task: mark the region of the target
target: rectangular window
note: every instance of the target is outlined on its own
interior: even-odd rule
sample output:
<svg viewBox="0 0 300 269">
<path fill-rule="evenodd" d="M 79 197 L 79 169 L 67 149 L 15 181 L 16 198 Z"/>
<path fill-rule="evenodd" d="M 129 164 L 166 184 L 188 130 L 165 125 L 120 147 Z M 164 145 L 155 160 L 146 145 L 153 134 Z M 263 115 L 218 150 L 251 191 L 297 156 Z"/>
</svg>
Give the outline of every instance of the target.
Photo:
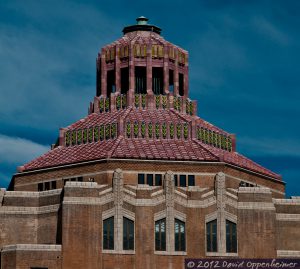
<svg viewBox="0 0 300 269">
<path fill-rule="evenodd" d="M 44 187 L 45 186 L 44 190 L 45 188 L 45 191 L 50 190 L 50 182 L 45 182 L 44 185 L 45 183 Z"/>
<path fill-rule="evenodd" d="M 43 191 L 43 183 L 38 183 L 38 189 L 39 193 L 41 191 Z"/>
<path fill-rule="evenodd" d="M 51 184 L 51 189 L 56 189 L 56 181 L 52 181 Z"/>
<path fill-rule="evenodd" d="M 160 174 L 156 174 L 155 177 L 155 186 L 162 186 L 162 175 Z"/>
<path fill-rule="evenodd" d="M 159 67 L 153 67 L 152 70 L 152 89 L 154 94 L 157 95 L 163 94 L 163 68 Z"/>
<path fill-rule="evenodd" d="M 123 249 L 126 250 L 134 250 L 134 221 L 131 220 L 127 218 L 123 217 Z"/>
<path fill-rule="evenodd" d="M 104 220 L 103 223 L 103 249 L 113 250 L 114 248 L 114 217 L 110 217 L 110 218 Z"/>
<path fill-rule="evenodd" d="M 138 174 L 138 184 L 145 184 L 145 175 L 143 174 Z"/>
<path fill-rule="evenodd" d="M 236 253 L 237 251 L 237 239 L 236 224 L 230 221 L 226 220 L 226 252 L 232 253 Z"/>
<path fill-rule="evenodd" d="M 147 183 L 149 186 L 153 186 L 153 174 L 147 174 Z"/>
<path fill-rule="evenodd" d="M 186 187 L 186 175 L 180 175 L 180 187 Z"/>
<path fill-rule="evenodd" d="M 145 94 L 147 93 L 146 78 L 146 67 L 135 67 L 135 93 L 138 94 Z"/>
<path fill-rule="evenodd" d="M 177 219 L 175 219 L 175 251 L 185 251 L 186 247 L 185 240 L 185 224 L 184 222 Z"/>
<path fill-rule="evenodd" d="M 128 92 L 129 86 L 129 68 L 127 67 L 125 68 L 121 68 L 121 94 L 126 94 Z"/>
<path fill-rule="evenodd" d="M 179 95 L 182 96 L 184 95 L 184 75 L 181 73 L 179 73 Z"/>
<path fill-rule="evenodd" d="M 79 182 L 83 182 L 83 177 L 81 176 L 77 178 L 78 183 Z"/>
<path fill-rule="evenodd" d="M 115 70 L 110 70 L 108 71 L 107 72 L 107 96 L 110 97 L 110 94 L 115 92 L 116 91 L 115 80 Z"/>
<path fill-rule="evenodd" d="M 174 71 L 170 69 L 169 72 L 169 92 L 172 93 L 174 92 Z"/>
<path fill-rule="evenodd" d="M 159 220 L 155 222 L 155 250 L 158 251 L 165 251 L 166 249 L 166 218 Z"/>
<path fill-rule="evenodd" d="M 206 234 L 207 248 L 207 252 L 217 252 L 217 220 L 213 220 L 213 221 L 207 223 L 206 226 Z"/>
<path fill-rule="evenodd" d="M 174 180 L 175 186 L 178 186 L 178 176 L 176 175 L 174 175 Z"/>
<path fill-rule="evenodd" d="M 195 186 L 195 176 L 193 175 L 188 175 L 188 186 Z"/>
</svg>

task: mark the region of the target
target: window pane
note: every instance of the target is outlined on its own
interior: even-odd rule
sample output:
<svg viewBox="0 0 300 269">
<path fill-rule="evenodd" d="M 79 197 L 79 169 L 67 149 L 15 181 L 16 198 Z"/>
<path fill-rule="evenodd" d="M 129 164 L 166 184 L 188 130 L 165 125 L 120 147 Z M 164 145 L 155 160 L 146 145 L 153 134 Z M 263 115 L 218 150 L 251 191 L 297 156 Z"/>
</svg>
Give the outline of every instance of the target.
<svg viewBox="0 0 300 269">
<path fill-rule="evenodd" d="M 38 191 L 43 191 L 43 183 L 38 183 Z"/>
<path fill-rule="evenodd" d="M 156 174 L 155 177 L 155 185 L 157 186 L 161 186 L 162 184 L 162 175 L 160 174 Z"/>
<path fill-rule="evenodd" d="M 193 175 L 188 175 L 188 186 L 195 186 L 195 176 Z"/>
<path fill-rule="evenodd" d="M 178 186 L 178 176 L 176 175 L 174 175 L 174 178 L 175 186 Z"/>
<path fill-rule="evenodd" d="M 153 186 L 153 174 L 147 174 L 147 183 L 149 186 Z"/>
<path fill-rule="evenodd" d="M 185 223 L 177 219 L 175 219 L 175 251 L 185 251 Z"/>
<path fill-rule="evenodd" d="M 186 175 L 180 175 L 180 187 L 186 187 Z"/>
<path fill-rule="evenodd" d="M 114 216 L 103 221 L 103 249 L 114 249 Z"/>
<path fill-rule="evenodd" d="M 162 219 L 155 222 L 155 250 L 160 251 L 165 251 L 166 249 L 166 220 L 164 219 Z"/>
<path fill-rule="evenodd" d="M 129 219 L 124 217 L 123 220 L 123 249 L 126 250 L 134 250 L 134 221 L 133 221 Z"/>
<path fill-rule="evenodd" d="M 237 243 L 236 228 L 236 224 L 230 221 L 226 220 L 226 251 L 229 252 L 233 252 L 233 253 L 237 252 Z"/>
<path fill-rule="evenodd" d="M 213 220 L 213 221 L 207 223 L 206 226 L 206 234 L 207 248 L 207 252 L 217 252 L 217 220 Z"/>
<path fill-rule="evenodd" d="M 145 175 L 143 174 L 138 174 L 138 184 L 144 184 L 145 182 Z"/>
</svg>

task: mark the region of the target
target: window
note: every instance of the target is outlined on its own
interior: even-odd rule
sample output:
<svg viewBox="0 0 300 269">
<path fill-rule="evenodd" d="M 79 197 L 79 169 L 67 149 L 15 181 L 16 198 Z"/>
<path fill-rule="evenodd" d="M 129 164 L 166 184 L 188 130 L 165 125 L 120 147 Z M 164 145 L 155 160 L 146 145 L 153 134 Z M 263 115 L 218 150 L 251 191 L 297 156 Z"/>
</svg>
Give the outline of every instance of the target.
<svg viewBox="0 0 300 269">
<path fill-rule="evenodd" d="M 237 252 L 237 237 L 236 228 L 236 224 L 228 220 L 226 220 L 226 252 L 235 253 Z"/>
<path fill-rule="evenodd" d="M 126 94 L 129 88 L 129 68 L 127 67 L 123 68 L 121 68 L 121 94 Z"/>
<path fill-rule="evenodd" d="M 51 184 L 51 189 L 56 189 L 56 181 L 52 181 Z"/>
<path fill-rule="evenodd" d="M 110 217 L 110 218 L 104 220 L 103 223 L 103 249 L 113 250 L 114 248 L 114 217 Z"/>
<path fill-rule="evenodd" d="M 135 93 L 138 94 L 145 94 L 147 93 L 146 84 L 146 67 L 135 67 Z"/>
<path fill-rule="evenodd" d="M 39 192 L 44 191 L 53 190 L 51 189 L 56 189 L 56 181 L 47 181 L 49 182 L 44 182 L 38 183 L 38 190 Z"/>
<path fill-rule="evenodd" d="M 157 95 L 163 94 L 163 68 L 159 67 L 153 67 L 152 70 L 152 89 L 154 94 Z"/>
<path fill-rule="evenodd" d="M 134 250 L 134 221 L 131 220 L 125 217 L 123 219 L 123 249 L 126 250 Z"/>
<path fill-rule="evenodd" d="M 170 93 L 173 93 L 174 91 L 174 71 L 170 69 L 169 72 L 169 89 Z"/>
<path fill-rule="evenodd" d="M 108 71 L 107 72 L 107 96 L 109 97 L 112 92 L 113 94 L 116 90 L 115 81 L 115 70 L 110 70 Z"/>
<path fill-rule="evenodd" d="M 179 95 L 182 96 L 184 95 L 184 75 L 181 73 L 179 73 Z"/>
<path fill-rule="evenodd" d="M 193 175 L 188 175 L 188 186 L 195 186 L 195 176 Z"/>
<path fill-rule="evenodd" d="M 180 187 L 186 187 L 186 175 L 180 175 Z"/>
<path fill-rule="evenodd" d="M 206 232 L 207 248 L 207 252 L 217 252 L 217 220 L 213 220 L 213 221 L 207 223 L 206 226 Z"/>
<path fill-rule="evenodd" d="M 138 184 L 145 184 L 145 175 L 143 174 L 138 174 Z"/>
<path fill-rule="evenodd" d="M 149 186 L 153 186 L 153 174 L 147 174 L 147 183 Z"/>
<path fill-rule="evenodd" d="M 158 251 L 165 251 L 166 249 L 166 218 L 159 220 L 155 222 L 155 250 Z"/>
<path fill-rule="evenodd" d="M 184 222 L 177 219 L 175 219 L 175 251 L 185 251 L 185 245 L 186 247 L 185 240 L 185 224 Z"/>
<path fill-rule="evenodd" d="M 155 174 L 155 186 L 162 186 L 162 175 L 160 174 Z"/>
<path fill-rule="evenodd" d="M 178 186 L 178 176 L 176 175 L 174 175 L 174 180 L 175 186 Z"/>
</svg>

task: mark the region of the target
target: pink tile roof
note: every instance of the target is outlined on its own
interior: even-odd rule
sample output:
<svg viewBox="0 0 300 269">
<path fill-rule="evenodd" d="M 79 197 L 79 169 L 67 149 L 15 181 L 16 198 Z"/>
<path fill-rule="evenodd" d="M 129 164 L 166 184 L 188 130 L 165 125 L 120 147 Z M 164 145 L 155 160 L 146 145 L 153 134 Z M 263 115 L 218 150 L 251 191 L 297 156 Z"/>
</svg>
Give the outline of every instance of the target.
<svg viewBox="0 0 300 269">
<path fill-rule="evenodd" d="M 87 161 L 111 158 L 134 159 L 168 160 L 195 161 L 203 161 L 224 162 L 277 179 L 281 179 L 280 176 L 265 168 L 236 152 L 229 152 L 213 146 L 205 144 L 195 138 L 183 139 L 165 139 L 161 138 L 157 139 L 141 138 L 127 138 L 121 131 L 115 139 L 111 139 L 90 143 L 66 147 L 62 145 L 53 149 L 41 156 L 23 166 L 23 171 L 33 170 L 83 162 Z M 189 122 L 192 120 L 192 116 L 183 116 L 177 112 L 170 110 L 142 110 L 129 108 L 124 110 L 113 112 L 107 112 L 100 114 L 93 113 L 83 119 L 76 122 L 65 129 L 69 130 L 86 128 L 103 124 L 118 122 L 122 119 L 126 123 L 127 121 L 134 122 L 150 122 L 154 123 L 159 122 L 175 123 Z M 228 133 L 214 126 L 198 117 L 194 117 L 196 123 L 216 131 L 226 134 Z"/>
</svg>

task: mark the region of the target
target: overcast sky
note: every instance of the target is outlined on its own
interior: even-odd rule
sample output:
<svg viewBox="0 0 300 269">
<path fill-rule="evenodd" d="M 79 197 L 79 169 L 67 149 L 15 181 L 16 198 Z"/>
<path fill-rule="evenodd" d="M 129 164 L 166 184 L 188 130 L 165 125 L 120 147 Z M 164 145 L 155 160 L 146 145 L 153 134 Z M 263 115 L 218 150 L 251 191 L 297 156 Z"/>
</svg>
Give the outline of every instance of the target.
<svg viewBox="0 0 300 269">
<path fill-rule="evenodd" d="M 239 152 L 283 176 L 283 180 L 287 182 L 287 195 L 300 195 L 300 105 L 300 1 L 264 1 L 244 0 L 228 1 L 128 1 L 74 1 L 48 0 L 22 1 L 5 0 L 0 3 L 0 187 L 6 187 L 17 167 L 47 151 L 58 135 L 58 129 L 86 116 L 89 102 L 95 94 L 95 59 L 100 48 L 120 37 L 124 26 L 134 24 L 136 17 L 143 15 L 149 18 L 151 23 L 163 28 L 162 35 L 169 41 L 189 51 L 190 55 L 190 90 L 192 99 L 198 99 L 198 113 L 200 117 L 228 131 L 237 135 L 237 147 Z"/>
</svg>

